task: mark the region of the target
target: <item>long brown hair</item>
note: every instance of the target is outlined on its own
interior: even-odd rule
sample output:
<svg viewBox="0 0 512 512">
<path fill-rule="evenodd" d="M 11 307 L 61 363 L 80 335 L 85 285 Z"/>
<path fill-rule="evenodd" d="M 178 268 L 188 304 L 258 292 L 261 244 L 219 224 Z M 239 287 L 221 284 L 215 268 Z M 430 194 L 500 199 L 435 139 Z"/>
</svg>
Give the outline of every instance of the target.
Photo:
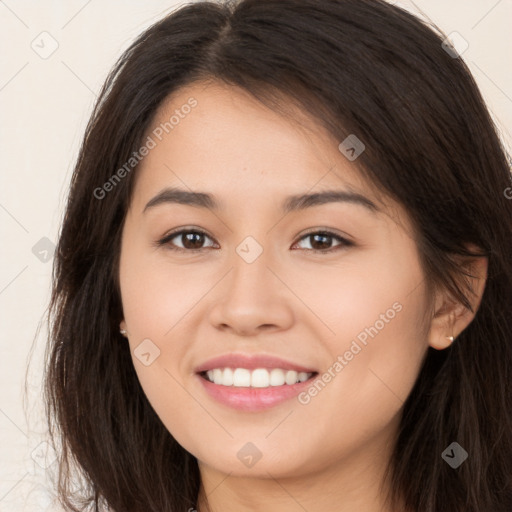
<svg viewBox="0 0 512 512">
<path fill-rule="evenodd" d="M 245 89 L 265 104 L 285 113 L 283 98 L 301 107 L 304 112 L 324 125 L 339 141 L 354 132 L 367 147 L 356 162 L 361 173 L 382 192 L 402 204 L 412 220 L 428 286 L 445 288 L 469 309 L 464 272 L 455 257 L 471 258 L 470 245 L 489 258 L 488 277 L 482 301 L 475 317 L 450 348 L 440 351 L 430 349 L 404 408 L 398 439 L 390 465 L 393 501 L 403 498 L 407 507 L 417 512 L 494 512 L 512 510 L 512 203 L 505 192 L 512 187 L 508 157 L 479 91 L 465 63 L 442 48 L 444 34 L 405 11 L 380 0 L 243 0 L 227 2 L 196 2 L 177 9 L 141 34 L 120 58 L 106 80 L 87 127 L 71 182 L 68 202 L 56 251 L 50 308 L 51 330 L 47 353 L 44 393 L 50 433 L 60 454 L 58 488 L 62 503 L 70 510 L 113 510 L 117 512 L 182 512 L 195 507 L 200 484 L 197 460 L 177 443 L 152 409 L 137 379 L 127 344 L 119 336 L 119 322 L 123 318 L 118 281 L 118 263 L 121 231 L 132 192 L 136 166 L 112 184 L 103 199 L 97 191 L 137 152 L 155 112 L 170 93 L 199 79 L 214 78 Z M 470 454 L 459 468 L 453 470 L 440 455 L 455 440 Z M 73 489 L 78 477 L 82 488 Z"/>
</svg>

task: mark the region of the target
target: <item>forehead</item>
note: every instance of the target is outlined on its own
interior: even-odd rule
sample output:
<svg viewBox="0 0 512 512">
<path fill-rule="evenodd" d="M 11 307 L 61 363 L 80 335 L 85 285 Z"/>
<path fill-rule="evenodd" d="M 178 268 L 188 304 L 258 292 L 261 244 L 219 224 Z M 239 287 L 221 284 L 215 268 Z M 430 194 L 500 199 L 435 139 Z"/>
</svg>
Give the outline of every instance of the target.
<svg viewBox="0 0 512 512">
<path fill-rule="evenodd" d="M 260 196 L 268 198 L 329 189 L 358 191 L 380 203 L 383 199 L 375 196 L 359 174 L 357 167 L 340 153 L 337 140 L 326 129 L 291 105 L 287 106 L 293 117 L 286 117 L 272 110 L 254 98 L 245 90 L 218 82 L 196 82 L 173 92 L 158 109 L 144 137 L 153 139 L 154 146 L 137 167 L 134 200 L 138 202 L 137 209 L 144 208 L 143 203 L 164 187 L 172 186 L 194 190 L 207 190 L 218 198 L 244 198 L 247 202 Z"/>
</svg>

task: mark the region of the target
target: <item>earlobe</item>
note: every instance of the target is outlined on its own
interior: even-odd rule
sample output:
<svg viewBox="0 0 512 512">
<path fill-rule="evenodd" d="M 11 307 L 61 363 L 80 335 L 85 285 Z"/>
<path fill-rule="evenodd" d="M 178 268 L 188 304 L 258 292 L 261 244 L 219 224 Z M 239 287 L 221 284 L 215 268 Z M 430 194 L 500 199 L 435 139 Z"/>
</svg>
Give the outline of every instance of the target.
<svg viewBox="0 0 512 512">
<path fill-rule="evenodd" d="M 436 350 L 443 350 L 449 347 L 453 343 L 456 338 L 455 327 L 456 322 L 454 321 L 455 314 L 452 309 L 452 313 L 448 313 L 447 315 L 438 316 L 433 319 L 429 336 L 429 345 Z"/>
<path fill-rule="evenodd" d="M 431 343 L 431 347 L 437 350 L 443 350 L 447 348 L 454 342 L 455 338 L 454 336 L 445 336 L 444 340 L 439 340 L 437 344 L 436 345 L 432 344 Z"/>
<path fill-rule="evenodd" d="M 119 332 L 125 337 L 127 337 L 126 323 L 123 319 L 120 323 L 120 330 Z"/>
<path fill-rule="evenodd" d="M 468 284 L 471 291 L 467 297 L 473 311 L 471 311 L 448 295 L 447 292 L 436 297 L 436 307 L 434 316 L 431 322 L 431 327 L 429 333 L 429 345 L 436 350 L 443 350 L 450 346 L 467 326 L 473 321 L 481 302 L 487 278 L 488 261 L 487 257 L 472 258 L 471 262 L 465 266 L 468 268 Z"/>
</svg>

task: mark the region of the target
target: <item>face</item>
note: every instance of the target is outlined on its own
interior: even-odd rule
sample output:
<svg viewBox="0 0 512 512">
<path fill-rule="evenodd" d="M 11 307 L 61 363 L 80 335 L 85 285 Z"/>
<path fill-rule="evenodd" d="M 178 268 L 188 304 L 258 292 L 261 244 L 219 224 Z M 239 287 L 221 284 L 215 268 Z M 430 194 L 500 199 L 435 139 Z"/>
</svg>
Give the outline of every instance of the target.
<svg viewBox="0 0 512 512">
<path fill-rule="evenodd" d="M 183 447 L 196 457 L 201 465 L 220 472 L 251 476 L 296 476 L 331 468 L 355 457 L 367 457 L 369 465 L 395 435 L 402 405 L 412 389 L 428 344 L 424 319 L 427 302 L 424 278 L 408 218 L 399 205 L 378 198 L 338 147 L 340 142 L 310 120 L 308 128 L 276 114 L 240 90 L 214 83 L 197 83 L 174 93 L 158 112 L 144 139 L 151 148 L 138 168 L 132 201 L 123 228 L 119 276 L 124 316 L 134 367 L 149 401 L 167 429 Z M 169 189 L 209 194 L 210 202 L 181 195 Z M 290 201 L 289 197 L 330 192 L 342 193 L 301 200 Z M 174 117 L 171 129 L 160 126 Z"/>
</svg>

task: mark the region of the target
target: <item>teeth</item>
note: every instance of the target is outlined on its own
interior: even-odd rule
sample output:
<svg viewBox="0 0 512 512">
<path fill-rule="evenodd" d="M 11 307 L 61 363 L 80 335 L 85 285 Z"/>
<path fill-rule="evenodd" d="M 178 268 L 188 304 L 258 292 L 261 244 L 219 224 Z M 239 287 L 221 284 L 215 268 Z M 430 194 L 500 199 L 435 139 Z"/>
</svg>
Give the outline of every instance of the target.
<svg viewBox="0 0 512 512">
<path fill-rule="evenodd" d="M 223 373 L 221 369 L 215 369 L 213 372 L 213 380 L 215 384 L 221 384 L 223 380 Z"/>
<path fill-rule="evenodd" d="M 238 368 L 233 371 L 233 386 L 240 387 L 247 387 L 251 386 L 251 373 L 248 369 Z M 219 384 L 223 385 L 223 378 L 221 383 Z"/>
<path fill-rule="evenodd" d="M 221 374 L 221 381 L 224 385 L 229 386 L 233 385 L 234 380 L 233 371 L 229 368 L 227 368 L 223 370 L 225 371 L 220 370 Z"/>
<path fill-rule="evenodd" d="M 286 379 L 284 370 L 279 369 L 272 369 L 270 373 L 270 385 L 275 386 L 279 386 L 284 384 Z"/>
<path fill-rule="evenodd" d="M 269 372 L 265 369 L 254 369 L 250 377 L 250 383 L 251 387 L 258 387 L 260 388 L 269 387 L 270 379 Z M 242 370 L 249 372 L 248 370 Z M 237 371 L 242 369 L 238 369 Z"/>
<path fill-rule="evenodd" d="M 252 371 L 244 368 L 238 368 L 234 369 L 228 368 L 217 368 L 206 372 L 208 380 L 218 385 L 238 387 L 244 387 L 265 388 L 273 386 L 291 385 L 308 380 L 314 374 L 303 372 L 298 372 L 291 370 L 285 370 L 276 368 L 269 370 L 263 368 L 259 368 Z"/>
</svg>

